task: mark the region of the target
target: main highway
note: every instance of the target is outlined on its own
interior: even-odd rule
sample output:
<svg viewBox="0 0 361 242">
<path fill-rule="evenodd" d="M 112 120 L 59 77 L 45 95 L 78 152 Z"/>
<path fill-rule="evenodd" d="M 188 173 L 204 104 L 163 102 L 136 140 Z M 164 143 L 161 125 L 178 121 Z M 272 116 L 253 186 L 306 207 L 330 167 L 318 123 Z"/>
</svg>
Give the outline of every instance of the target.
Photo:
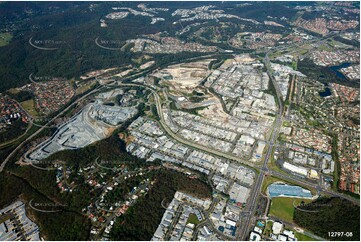
<svg viewBox="0 0 361 242">
<path fill-rule="evenodd" d="M 241 227 L 237 231 L 236 240 L 245 240 L 247 237 L 253 220 L 257 202 L 261 191 L 261 187 L 266 173 L 279 178 L 290 181 L 310 187 L 316 188 L 317 190 L 329 195 L 341 197 L 357 203 L 360 201 L 343 194 L 323 189 L 316 184 L 310 183 L 296 177 L 271 170 L 268 170 L 267 165 L 270 159 L 277 140 L 282 123 L 283 103 L 281 99 L 282 96 L 278 86 L 270 71 L 270 64 L 269 55 L 270 51 L 267 51 L 264 59 L 264 63 L 267 68 L 267 72 L 274 87 L 279 105 L 279 109 L 273 127 L 273 131 L 268 141 L 268 146 L 262 165 L 247 162 L 236 156 L 226 153 L 192 142 L 181 137 L 176 134 L 168 127 L 163 114 L 162 103 L 157 91 L 152 87 L 147 85 L 135 83 L 121 83 L 111 82 L 117 86 L 141 86 L 151 91 L 153 95 L 159 118 L 159 123 L 169 136 L 181 143 L 186 145 L 226 159 L 235 161 L 244 165 L 250 167 L 259 172 L 259 173 L 251 191 L 251 193 L 246 206 L 244 209 Z M 105 86 L 100 86 L 78 99 L 53 118 L 45 125 L 31 135 L 16 147 L 5 159 L 0 166 L 0 172 L 2 172 L 6 164 L 12 156 L 16 154 L 24 144 L 33 138 L 37 135 L 57 118 L 64 114 L 67 111 L 75 104 L 98 91 L 102 88 L 111 85 L 109 84 Z M 274 51 L 278 49 L 273 49 Z"/>
<path fill-rule="evenodd" d="M 263 182 L 266 171 L 276 177 L 282 178 L 286 180 L 292 181 L 296 183 L 306 185 L 312 187 L 329 195 L 340 197 L 351 201 L 359 204 L 359 200 L 343 194 L 336 192 L 326 190 L 317 185 L 306 182 L 293 176 L 288 176 L 278 172 L 268 170 L 267 165 L 272 154 L 273 149 L 276 143 L 277 138 L 282 124 L 283 103 L 281 99 L 282 96 L 279 87 L 270 70 L 270 61 L 269 56 L 271 49 L 265 53 L 264 61 L 267 71 L 267 73 L 270 78 L 275 90 L 279 105 L 279 111 L 273 128 L 273 132 L 269 141 L 269 145 L 264 160 L 263 164 L 260 170 L 260 173 L 254 185 L 243 214 L 246 215 L 242 218 L 243 222 L 237 233 L 237 240 L 246 240 L 251 229 L 250 227 L 252 219 L 254 216 L 257 200 L 260 194 L 260 190 Z M 320 39 L 316 39 L 309 41 L 309 44 L 319 42 L 317 43 L 321 43 L 325 40 L 335 35 L 333 33 Z M 290 48 L 290 46 L 286 47 L 283 46 L 279 47 L 272 48 L 272 52 L 288 49 Z"/>
<path fill-rule="evenodd" d="M 285 175 L 281 173 L 269 170 L 268 171 L 267 164 L 271 158 L 272 152 L 277 140 L 282 123 L 283 103 L 281 99 L 282 96 L 279 87 L 270 70 L 270 62 L 269 55 L 270 51 L 267 51 L 264 59 L 264 63 L 267 68 L 267 72 L 275 89 L 279 105 L 279 111 L 276 118 L 271 136 L 268 142 L 269 144 L 263 163 L 261 166 L 246 162 L 238 157 L 209 148 L 196 143 L 191 142 L 175 134 L 168 126 L 164 118 L 161 100 L 156 90 L 148 86 L 138 84 L 134 84 L 138 86 L 142 86 L 151 90 L 154 96 L 155 101 L 158 114 L 160 119 L 159 122 L 164 130 L 174 139 L 183 144 L 230 160 L 236 161 L 244 165 L 254 168 L 255 170 L 259 170 L 259 174 L 253 187 L 246 206 L 243 213 L 244 215 L 241 227 L 237 231 L 236 240 L 245 240 L 248 236 L 254 215 L 258 198 L 261 192 L 261 188 L 266 171 L 271 175 L 303 185 L 310 187 L 316 188 L 317 190 L 332 196 L 342 197 L 353 202 L 358 203 L 358 200 L 337 192 L 330 191 L 323 189 L 316 184 L 313 184 L 293 176 L 289 175 Z M 315 40 L 310 42 L 316 42 Z"/>
<path fill-rule="evenodd" d="M 270 63 L 269 62 L 269 52 L 267 52 L 264 59 L 264 63 L 267 68 L 267 72 L 275 89 L 279 105 L 279 110 L 273 127 L 273 131 L 269 140 L 269 144 L 263 163 L 262 167 L 259 174 L 253 187 L 249 198 L 246 206 L 243 213 L 247 215 L 243 219 L 242 217 L 244 223 L 241 224 L 241 228 L 239 228 L 236 236 L 237 240 L 245 240 L 250 230 L 250 226 L 252 219 L 254 215 L 257 202 L 257 198 L 259 197 L 261 191 L 261 187 L 264 179 L 265 172 L 268 171 L 267 164 L 272 154 L 273 147 L 278 136 L 280 128 L 282 125 L 282 120 L 283 104 L 281 98 L 281 93 L 275 79 L 273 77 L 270 72 L 269 67 Z"/>
<path fill-rule="evenodd" d="M 126 86 L 141 86 L 150 90 L 151 90 L 154 96 L 158 114 L 160 119 L 159 121 L 162 127 L 167 133 L 171 137 L 179 142 L 191 147 L 225 158 L 236 161 L 245 165 L 250 166 L 259 171 L 259 174 L 253 187 L 248 201 L 243 213 L 244 214 L 243 221 L 241 228 L 237 229 L 236 240 L 246 240 L 248 233 L 251 229 L 250 226 L 254 215 L 258 197 L 261 193 L 261 188 L 264 178 L 266 172 L 270 175 L 299 184 L 316 189 L 326 194 L 333 196 L 341 197 L 356 203 L 358 203 L 358 200 L 349 196 L 339 193 L 327 190 L 320 187 L 316 184 L 311 183 L 293 176 L 274 171 L 268 169 L 267 165 L 271 158 L 272 153 L 276 143 L 282 123 L 283 104 L 281 98 L 281 93 L 277 84 L 268 69 L 268 73 L 275 88 L 279 105 L 279 110 L 273 127 L 273 131 L 269 140 L 269 144 L 262 166 L 247 163 L 238 157 L 233 156 L 189 141 L 175 134 L 168 126 L 164 118 L 161 100 L 157 92 L 149 86 L 141 84 L 119 84 Z M 267 53 L 264 60 L 267 66 L 269 63 L 268 53 Z"/>
</svg>

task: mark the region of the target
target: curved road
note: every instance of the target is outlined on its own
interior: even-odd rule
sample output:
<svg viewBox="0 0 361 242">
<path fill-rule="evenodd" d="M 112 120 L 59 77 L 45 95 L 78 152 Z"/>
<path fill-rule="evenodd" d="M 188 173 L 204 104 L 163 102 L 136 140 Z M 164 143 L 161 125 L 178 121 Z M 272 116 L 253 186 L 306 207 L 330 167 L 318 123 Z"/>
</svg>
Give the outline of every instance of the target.
<svg viewBox="0 0 361 242">
<path fill-rule="evenodd" d="M 41 132 L 55 120 L 71 108 L 71 107 L 87 97 L 95 92 L 99 91 L 104 86 L 99 86 L 92 91 L 76 100 L 61 112 L 54 117 L 47 123 L 42 127 L 31 135 L 16 147 L 5 159 L 1 164 L 0 167 L 0 173 L 2 172 L 7 163 L 13 155 L 17 153 L 24 144 L 32 139 Z"/>
<path fill-rule="evenodd" d="M 159 122 L 164 130 L 168 133 L 169 136 L 181 143 L 186 145 L 215 155 L 221 157 L 231 160 L 236 161 L 246 166 L 251 167 L 256 170 L 258 170 L 258 166 L 254 164 L 243 161 L 243 160 L 236 156 L 216 150 L 189 141 L 181 137 L 176 134 L 169 128 L 164 119 L 160 98 L 158 94 L 154 89 L 149 86 L 142 84 L 127 83 L 125 84 L 118 84 L 118 86 L 138 86 L 143 87 L 149 90 L 153 93 L 155 99 L 157 111 L 160 118 Z"/>
<path fill-rule="evenodd" d="M 268 68 L 267 68 L 267 72 L 275 88 L 279 105 L 279 112 L 276 118 L 272 134 L 269 141 L 269 146 L 263 163 L 261 166 L 249 163 L 244 161 L 238 157 L 215 150 L 189 141 L 175 134 L 168 126 L 165 121 L 163 114 L 160 97 L 154 88 L 143 84 L 127 83 L 120 83 L 115 86 L 141 86 L 151 91 L 154 97 L 158 114 L 160 118 L 159 122 L 163 129 L 174 139 L 181 143 L 220 157 L 235 161 L 259 171 L 260 173 L 257 178 L 250 195 L 249 200 L 245 208 L 243 213 L 245 216 L 244 223 L 242 223 L 242 227 L 237 231 L 237 240 L 245 240 L 248 234 L 252 220 L 254 216 L 257 200 L 260 194 L 260 189 L 263 182 L 265 173 L 268 172 L 267 164 L 272 154 L 272 150 L 275 145 L 282 122 L 282 117 L 283 105 L 281 100 L 281 96 L 279 88 Z M 47 126 L 71 107 L 75 104 L 97 91 L 106 86 L 100 86 L 82 97 L 78 99 L 57 115 L 41 128 L 16 147 L 5 159 L 0 166 L 0 172 L 2 172 L 6 164 L 13 155 L 27 142 L 38 134 Z M 333 196 L 341 197 L 357 203 L 359 201 L 346 195 L 335 192 L 325 190 L 316 185 L 300 179 L 273 171 L 268 171 L 274 176 L 278 177 L 315 188 L 318 190 Z M 266 67 L 269 65 L 269 52 L 267 52 L 264 60 Z"/>
</svg>

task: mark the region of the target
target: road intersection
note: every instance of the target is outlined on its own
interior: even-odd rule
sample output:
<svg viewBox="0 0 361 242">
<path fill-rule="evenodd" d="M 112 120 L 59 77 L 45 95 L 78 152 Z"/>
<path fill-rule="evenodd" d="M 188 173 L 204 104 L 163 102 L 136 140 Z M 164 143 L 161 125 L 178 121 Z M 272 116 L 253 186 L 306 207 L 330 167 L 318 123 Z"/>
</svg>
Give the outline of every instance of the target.
<svg viewBox="0 0 361 242">
<path fill-rule="evenodd" d="M 131 86 L 142 87 L 148 90 L 150 90 L 154 97 L 154 100 L 159 118 L 159 122 L 164 131 L 171 137 L 178 142 L 188 146 L 226 159 L 231 160 L 251 168 L 258 172 L 257 178 L 252 188 L 247 204 L 242 213 L 242 221 L 240 228 L 237 229 L 236 240 L 246 240 L 248 236 L 255 217 L 256 206 L 261 193 L 261 188 L 266 174 L 297 184 L 308 187 L 315 188 L 319 193 L 323 193 L 332 196 L 340 197 L 351 201 L 355 203 L 359 203 L 359 200 L 344 194 L 324 189 L 318 184 L 311 183 L 295 176 L 284 174 L 280 172 L 269 169 L 268 164 L 272 156 L 273 149 L 278 146 L 277 140 L 283 120 L 283 103 L 281 99 L 281 93 L 277 84 L 270 71 L 270 61 L 269 57 L 270 51 L 265 53 L 264 61 L 269 76 L 276 92 L 276 98 L 278 99 L 279 107 L 278 113 L 275 120 L 272 133 L 267 143 L 267 150 L 262 164 L 255 164 L 244 160 L 239 157 L 226 153 L 192 142 L 181 137 L 172 131 L 165 121 L 161 99 L 156 89 L 148 85 L 135 83 L 122 83 L 119 81 L 111 81 L 105 85 L 101 85 L 85 95 L 79 98 L 50 120 L 43 126 L 19 144 L 3 161 L 0 166 L 0 172 L 2 172 L 7 162 L 28 142 L 50 125 L 54 120 L 62 115 L 69 110 L 72 106 L 93 94 L 107 87 L 120 87 Z M 166 96 L 166 91 L 162 93 Z"/>
</svg>

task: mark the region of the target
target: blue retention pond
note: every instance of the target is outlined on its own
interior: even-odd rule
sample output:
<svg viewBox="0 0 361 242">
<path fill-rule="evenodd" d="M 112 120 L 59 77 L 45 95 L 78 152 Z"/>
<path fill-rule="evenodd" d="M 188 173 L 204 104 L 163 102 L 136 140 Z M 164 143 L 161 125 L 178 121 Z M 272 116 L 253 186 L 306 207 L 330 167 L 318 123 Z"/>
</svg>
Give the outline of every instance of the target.
<svg viewBox="0 0 361 242">
<path fill-rule="evenodd" d="M 276 197 L 295 197 L 312 198 L 312 195 L 310 191 L 299 186 L 296 186 L 284 184 L 280 184 L 272 183 L 268 188 L 269 194 L 271 198 Z"/>
</svg>

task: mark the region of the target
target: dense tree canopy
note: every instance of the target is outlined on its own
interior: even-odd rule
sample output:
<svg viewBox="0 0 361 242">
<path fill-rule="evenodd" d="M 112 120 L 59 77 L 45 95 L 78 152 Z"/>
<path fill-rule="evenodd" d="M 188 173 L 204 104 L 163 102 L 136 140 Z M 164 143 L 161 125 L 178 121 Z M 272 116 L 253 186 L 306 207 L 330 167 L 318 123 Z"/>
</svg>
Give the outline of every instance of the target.
<svg viewBox="0 0 361 242">
<path fill-rule="evenodd" d="M 316 234 L 326 239 L 335 240 L 346 240 L 359 241 L 360 237 L 360 229 L 359 225 L 360 217 L 360 207 L 346 200 L 338 198 L 321 198 L 311 203 L 300 206 L 301 209 L 295 209 L 294 216 L 294 221 L 300 226 L 315 233 Z M 333 237 L 329 235 L 329 232 L 352 232 L 353 236 L 349 237 L 345 235 L 341 237 Z M 308 211 L 318 211 L 316 212 L 306 212 Z"/>
</svg>

